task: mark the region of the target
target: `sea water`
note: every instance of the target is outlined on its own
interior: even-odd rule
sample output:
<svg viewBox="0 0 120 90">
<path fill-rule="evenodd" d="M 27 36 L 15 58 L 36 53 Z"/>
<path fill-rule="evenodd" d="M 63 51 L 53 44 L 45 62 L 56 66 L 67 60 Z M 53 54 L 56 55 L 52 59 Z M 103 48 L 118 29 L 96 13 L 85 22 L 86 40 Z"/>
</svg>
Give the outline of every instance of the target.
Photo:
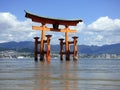
<svg viewBox="0 0 120 90">
<path fill-rule="evenodd" d="M 71 61 L 68 62 L 64 61 L 62 62 L 58 59 L 52 59 L 50 63 L 46 62 L 34 62 L 34 59 L 0 59 L 0 90 L 120 90 L 120 60 L 116 60 L 110 59 L 109 60 L 105 59 L 98 59 L 100 60 L 94 59 L 79 59 L 79 60 L 75 62 L 71 60 Z"/>
</svg>

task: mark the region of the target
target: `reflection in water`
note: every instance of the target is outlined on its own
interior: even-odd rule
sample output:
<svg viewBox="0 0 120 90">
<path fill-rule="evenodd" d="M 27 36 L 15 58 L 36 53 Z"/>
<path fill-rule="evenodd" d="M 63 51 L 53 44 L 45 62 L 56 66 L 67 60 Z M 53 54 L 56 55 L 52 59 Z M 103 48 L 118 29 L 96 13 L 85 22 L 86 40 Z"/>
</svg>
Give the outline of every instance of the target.
<svg viewBox="0 0 120 90">
<path fill-rule="evenodd" d="M 77 78 L 77 73 L 76 72 L 73 73 L 73 75 L 70 73 L 71 71 L 70 71 L 71 65 L 70 65 L 70 62 L 68 61 L 66 62 L 65 69 L 66 69 L 66 72 L 63 74 L 66 79 L 69 79 L 65 81 L 65 86 L 66 86 L 65 90 L 71 90 L 71 88 L 76 89 L 77 88 L 77 81 L 76 80 L 73 80 L 72 82 L 70 82 L 70 79 L 72 79 L 72 78 Z M 74 66 L 73 66 L 75 68 L 76 65 L 74 64 Z M 75 62 L 74 63 L 75 63 Z"/>
<path fill-rule="evenodd" d="M 51 60 L 51 63 L 43 62 L 37 62 L 37 63 L 32 59 L 18 60 L 20 59 L 14 60 L 4 59 L 3 61 L 1 58 L 0 63 L 0 90 L 120 90 L 120 60 L 91 60 L 87 59 L 83 60 L 82 59 L 77 61 L 78 62 L 69 61 L 65 62 L 67 61 L 60 62 L 60 60 L 55 59 Z"/>
<path fill-rule="evenodd" d="M 76 89 L 78 85 L 77 84 L 77 79 L 76 81 L 77 76 L 77 72 L 72 71 L 74 72 L 72 73 L 71 74 L 71 69 L 74 68 L 75 70 L 77 62 L 76 64 L 74 61 L 74 64 L 72 64 L 68 61 L 66 62 L 62 62 L 56 67 L 57 66 L 50 63 L 46 63 L 42 62 L 38 63 L 35 63 L 35 68 L 39 68 L 40 70 L 39 72 L 37 71 L 34 72 L 35 82 L 35 86 L 33 90 L 54 90 L 52 89 L 56 90 L 58 89 L 61 90 L 71 90 Z"/>
</svg>

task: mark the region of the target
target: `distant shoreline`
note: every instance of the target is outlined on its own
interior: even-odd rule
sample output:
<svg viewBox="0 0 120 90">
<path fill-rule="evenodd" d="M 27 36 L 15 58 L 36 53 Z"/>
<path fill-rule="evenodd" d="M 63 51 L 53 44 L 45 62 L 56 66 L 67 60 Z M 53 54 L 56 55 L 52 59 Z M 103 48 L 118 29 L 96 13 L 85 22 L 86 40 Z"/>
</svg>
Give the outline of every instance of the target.
<svg viewBox="0 0 120 90">
<path fill-rule="evenodd" d="M 20 59 L 25 58 L 34 58 L 34 53 L 28 52 L 20 52 L 13 50 L 7 50 L 5 51 L 0 51 L 0 58 L 16 58 Z M 106 54 L 108 53 L 102 54 L 90 54 L 82 53 L 78 53 L 78 58 L 85 59 L 120 59 L 120 54 Z M 51 58 L 58 58 L 59 59 L 60 58 L 60 54 L 58 52 L 56 53 L 54 52 L 53 54 L 51 51 Z M 73 58 L 71 54 L 71 60 Z"/>
</svg>

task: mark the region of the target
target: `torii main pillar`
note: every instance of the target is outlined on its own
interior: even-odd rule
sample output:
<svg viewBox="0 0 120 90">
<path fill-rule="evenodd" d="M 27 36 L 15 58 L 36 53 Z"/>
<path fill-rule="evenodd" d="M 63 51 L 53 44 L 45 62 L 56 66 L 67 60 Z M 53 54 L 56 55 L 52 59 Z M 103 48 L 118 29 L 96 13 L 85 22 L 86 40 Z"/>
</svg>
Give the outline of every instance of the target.
<svg viewBox="0 0 120 90">
<path fill-rule="evenodd" d="M 69 42 L 68 33 L 75 33 L 76 31 L 77 30 L 72 30 L 68 27 L 71 26 L 75 26 L 80 22 L 82 22 L 82 20 L 66 20 L 56 19 L 43 17 L 39 16 L 26 12 L 26 13 L 25 17 L 30 18 L 31 18 L 33 22 L 37 22 L 43 24 L 40 26 L 32 26 L 32 29 L 39 30 L 43 31 L 42 32 L 41 34 L 40 49 L 40 59 L 42 60 L 44 57 L 44 52 L 45 54 L 44 50 L 44 46 L 45 32 L 48 31 L 60 32 L 64 32 L 65 34 L 65 47 L 66 51 L 64 52 L 66 55 L 66 60 L 69 60 L 70 59 L 69 55 L 70 57 L 70 50 L 69 52 L 70 47 L 69 46 Z M 45 25 L 47 24 L 52 24 L 53 26 L 53 28 L 50 28 Z M 59 25 L 62 25 L 66 27 L 63 29 L 59 28 Z"/>
</svg>

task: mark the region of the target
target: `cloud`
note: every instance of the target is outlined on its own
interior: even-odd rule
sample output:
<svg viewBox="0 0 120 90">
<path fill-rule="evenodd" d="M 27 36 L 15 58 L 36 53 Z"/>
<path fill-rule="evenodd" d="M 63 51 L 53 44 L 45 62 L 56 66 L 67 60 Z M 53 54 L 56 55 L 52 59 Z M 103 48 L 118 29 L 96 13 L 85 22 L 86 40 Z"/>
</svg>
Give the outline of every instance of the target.
<svg viewBox="0 0 120 90">
<path fill-rule="evenodd" d="M 83 26 L 82 30 L 80 29 L 81 32 L 77 34 L 80 38 L 79 37 L 79 41 L 83 41 L 79 43 L 81 43 L 81 44 L 96 45 L 112 44 L 116 43 L 120 43 L 120 38 L 119 40 L 120 36 L 120 19 L 112 19 L 107 16 L 103 17 L 98 18 L 96 21 L 95 21 L 88 25 L 83 24 Z M 79 25 L 76 27 L 80 27 Z M 78 29 L 79 32 L 79 28 L 75 28 Z"/>
<path fill-rule="evenodd" d="M 112 44 L 116 43 L 120 43 L 120 19 L 112 19 L 107 16 L 103 17 L 98 18 L 96 21 L 95 21 L 88 25 L 85 24 L 85 22 L 80 23 L 75 27 L 69 27 L 72 29 L 76 29 L 77 31 L 77 33 L 73 34 L 69 34 L 69 39 L 72 40 L 72 38 L 70 37 L 74 36 L 74 35 L 79 37 L 78 40 L 78 44 L 96 45 Z M 33 25 L 37 24 L 33 22 L 29 19 L 25 19 L 25 21 L 22 21 L 18 20 L 16 16 L 8 12 L 1 12 L 0 15 L 0 42 L 17 41 L 33 41 L 33 37 L 42 35 L 41 34 L 41 32 L 37 30 L 32 30 L 32 25 Z M 59 42 L 58 38 L 62 38 L 66 37 L 64 36 L 65 34 L 64 33 L 52 32 L 46 32 L 46 34 L 52 34 L 52 37 L 51 44 L 58 44 Z"/>
<path fill-rule="evenodd" d="M 78 31 L 76 32 L 81 32 L 82 30 L 86 28 L 86 27 L 85 23 L 81 22 L 76 25 L 78 26 L 73 27 L 75 26 L 70 26 L 71 29 L 76 29 Z"/>
<path fill-rule="evenodd" d="M 32 25 L 40 25 L 40 24 L 32 22 L 30 19 L 26 19 L 25 21 L 19 21 L 16 16 L 8 12 L 3 12 L 5 13 L 0 13 L 0 18 L 1 16 L 0 21 L 0 43 L 2 42 L 15 41 L 19 42 L 20 41 L 31 41 L 35 40 L 32 38 L 37 36 L 40 37 L 41 33 L 41 31 L 37 30 L 32 30 Z M 52 44 L 56 44 L 57 43 L 58 45 L 59 41 L 58 39 L 60 38 L 64 38 L 64 33 L 52 32 L 46 32 L 46 34 L 51 34 L 53 39 L 51 41 Z M 50 26 L 49 24 L 48 26 Z"/>
<path fill-rule="evenodd" d="M 101 17 L 94 22 L 89 25 L 88 24 L 88 29 L 98 31 L 113 31 L 119 29 L 120 29 L 120 19 L 114 19 L 114 20 L 110 18 L 107 16 L 103 17 Z"/>
<path fill-rule="evenodd" d="M 4 12 L 6 13 L 0 13 L 0 18 L 1 16 L 0 21 L 0 42 L 16 41 L 19 41 L 17 42 L 27 40 L 31 40 L 31 36 L 32 37 L 38 33 L 34 31 L 31 29 L 31 27 L 33 23 L 32 24 L 31 20 L 20 21 L 16 18 L 17 17 L 8 12 Z"/>
</svg>

